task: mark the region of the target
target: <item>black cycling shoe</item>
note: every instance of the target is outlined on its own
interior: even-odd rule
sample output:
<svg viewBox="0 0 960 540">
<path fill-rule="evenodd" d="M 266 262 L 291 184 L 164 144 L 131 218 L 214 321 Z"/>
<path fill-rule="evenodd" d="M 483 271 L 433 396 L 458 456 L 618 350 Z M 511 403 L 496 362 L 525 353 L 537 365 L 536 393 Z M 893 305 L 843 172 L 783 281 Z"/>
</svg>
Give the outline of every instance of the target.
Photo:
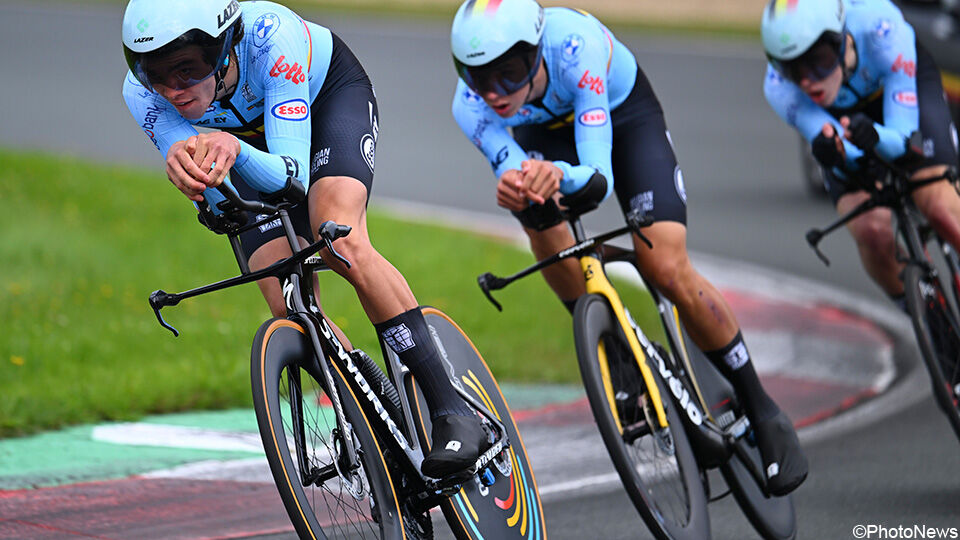
<svg viewBox="0 0 960 540">
<path fill-rule="evenodd" d="M 475 415 L 465 416 L 451 414 L 438 417 L 432 423 L 432 449 L 423 461 L 421 468 L 422 473 L 429 477 L 440 479 L 459 472 L 463 472 L 471 468 L 488 445 L 486 432 L 479 417 Z"/>
<path fill-rule="evenodd" d="M 808 463 L 791 422 L 785 413 L 781 411 L 772 417 L 758 422 L 753 426 L 763 463 L 769 493 L 774 496 L 783 496 L 795 490 L 805 479 L 808 473 Z"/>
</svg>

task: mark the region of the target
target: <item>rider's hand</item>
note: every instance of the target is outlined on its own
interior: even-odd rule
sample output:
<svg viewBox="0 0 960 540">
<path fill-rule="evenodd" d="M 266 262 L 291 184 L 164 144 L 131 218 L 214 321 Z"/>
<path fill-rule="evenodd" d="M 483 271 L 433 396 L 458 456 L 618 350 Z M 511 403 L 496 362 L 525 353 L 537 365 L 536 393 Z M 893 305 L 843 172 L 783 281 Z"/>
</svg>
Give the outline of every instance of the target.
<svg viewBox="0 0 960 540">
<path fill-rule="evenodd" d="M 498 205 L 509 210 L 517 212 L 524 211 L 527 207 L 527 202 L 520 192 L 522 181 L 521 171 L 513 169 L 504 172 L 498 181 L 496 196 Z"/>
<path fill-rule="evenodd" d="M 847 117 L 841 117 L 840 122 L 845 130 L 844 137 L 859 148 L 865 151 L 871 150 L 876 146 L 879 141 L 879 136 L 873 122 L 868 116 L 863 113 L 857 113 Z"/>
<path fill-rule="evenodd" d="M 836 131 L 831 123 L 825 123 L 820 134 L 815 137 L 811 143 L 811 151 L 818 162 L 826 168 L 841 167 L 845 164 L 845 150 L 843 144 Z"/>
<path fill-rule="evenodd" d="M 210 187 L 217 187 L 225 178 L 240 152 L 240 144 L 236 137 L 226 132 L 217 132 L 201 133 L 186 140 L 186 150 L 191 155 L 194 162 L 202 171 L 208 171 L 206 185 Z"/>
<path fill-rule="evenodd" d="M 563 177 L 563 171 L 549 161 L 535 160 L 531 159 L 522 162 L 521 171 L 522 185 L 520 191 L 521 195 L 530 201 L 537 204 L 543 204 L 555 194 L 559 189 L 560 182 Z"/>
<path fill-rule="evenodd" d="M 187 141 L 178 141 L 171 146 L 166 157 L 166 173 L 171 182 L 186 196 L 197 203 L 203 200 L 202 194 L 210 180 L 207 175 L 194 161 L 191 153 L 187 147 Z"/>
</svg>

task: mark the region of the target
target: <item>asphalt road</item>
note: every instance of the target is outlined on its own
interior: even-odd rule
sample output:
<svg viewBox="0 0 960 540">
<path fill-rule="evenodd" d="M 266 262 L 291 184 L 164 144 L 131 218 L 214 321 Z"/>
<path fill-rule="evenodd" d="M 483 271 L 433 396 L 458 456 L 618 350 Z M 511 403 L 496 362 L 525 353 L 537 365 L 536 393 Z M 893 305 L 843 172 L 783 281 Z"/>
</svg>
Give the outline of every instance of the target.
<svg viewBox="0 0 960 540">
<path fill-rule="evenodd" d="M 843 232 L 827 240 L 824 247 L 834 264 L 826 269 L 805 245 L 802 235 L 810 226 L 827 223 L 834 215 L 829 204 L 809 198 L 801 184 L 795 135 L 767 108 L 761 93 L 763 57 L 755 42 L 678 38 L 618 32 L 619 36 L 634 52 L 661 99 L 684 172 L 689 200 L 689 245 L 692 250 L 742 260 L 840 286 L 873 299 L 882 299 L 860 268 L 850 238 Z M 124 66 L 119 37 L 121 10 L 116 6 L 8 3 L 0 4 L 0 145 L 53 150 L 100 159 L 157 167 L 157 181 L 165 182 L 157 153 L 129 116 L 120 96 Z M 445 23 L 353 19 L 306 13 L 307 18 L 330 26 L 349 44 L 367 68 L 376 87 L 381 111 L 381 132 L 374 197 L 390 197 L 494 213 L 493 180 L 487 165 L 453 123 L 449 111 L 455 81 Z M 813 472 L 796 497 L 802 538 L 851 538 L 853 525 L 960 527 L 959 455 L 957 441 L 929 398 L 876 422 L 820 438 L 807 446 Z M 577 493 L 546 499 L 544 510 L 552 538 L 645 538 L 648 534 L 621 490 Z M 753 533 L 741 514 L 728 499 L 710 507 L 716 538 L 745 538 Z M 612 226 L 621 219 L 609 204 L 587 222 L 593 228 Z"/>
</svg>

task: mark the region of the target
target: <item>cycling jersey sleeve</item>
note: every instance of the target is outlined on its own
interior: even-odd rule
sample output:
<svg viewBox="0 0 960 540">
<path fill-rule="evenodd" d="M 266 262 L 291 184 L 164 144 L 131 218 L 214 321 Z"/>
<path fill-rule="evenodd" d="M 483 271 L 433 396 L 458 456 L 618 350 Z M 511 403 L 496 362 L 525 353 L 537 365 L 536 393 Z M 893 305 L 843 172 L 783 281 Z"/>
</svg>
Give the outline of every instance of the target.
<svg viewBox="0 0 960 540">
<path fill-rule="evenodd" d="M 265 193 L 270 193 L 283 189 L 288 179 L 301 182 L 305 188 L 309 188 L 309 171 L 308 167 L 310 144 L 310 119 L 309 86 L 307 74 L 312 58 L 312 48 L 307 28 L 302 22 L 298 25 L 283 25 L 274 35 L 274 45 L 269 54 L 249 67 L 256 71 L 249 76 L 260 78 L 263 84 L 265 101 L 264 110 L 265 137 L 269 152 L 263 152 L 246 143 L 241 141 L 241 151 L 234 166 L 254 188 Z"/>
<path fill-rule="evenodd" d="M 497 179 L 505 172 L 512 169 L 520 170 L 522 163 L 526 158 L 525 151 L 519 146 L 508 132 L 504 123 L 483 101 L 481 97 L 471 90 L 460 80 L 458 84 L 452 107 L 453 116 L 463 132 L 478 149 L 482 152 L 489 162 Z"/>
<path fill-rule="evenodd" d="M 569 89 L 573 96 L 575 119 L 575 141 L 579 165 L 573 165 L 560 161 L 553 162 L 565 173 L 560 185 L 560 191 L 564 194 L 571 194 L 583 187 L 595 172 L 601 173 L 607 180 L 607 189 L 604 200 L 612 193 L 614 182 L 611 157 L 612 147 L 612 127 L 610 119 L 610 107 L 607 89 L 607 70 L 610 59 L 610 51 L 599 42 L 594 42 L 589 45 L 585 44 L 580 56 L 578 69 L 566 70 L 562 83 Z M 609 37 L 604 35 L 610 45 Z"/>
<path fill-rule="evenodd" d="M 879 136 L 879 142 L 876 148 L 881 157 L 892 160 L 901 156 L 906 152 L 906 141 L 912 132 L 919 129 L 919 113 L 916 80 L 916 51 L 914 30 L 902 18 L 898 19 L 884 19 L 876 24 L 886 23 L 889 27 L 885 32 L 877 31 L 869 34 L 872 40 L 867 46 L 871 49 L 867 52 L 875 58 L 874 65 L 881 71 L 880 82 L 884 90 L 883 124 L 874 124 Z"/>
<path fill-rule="evenodd" d="M 815 103 L 802 91 L 794 84 L 783 78 L 773 67 L 768 64 L 764 85 L 764 94 L 771 108 L 787 123 L 797 129 L 809 143 L 821 132 L 824 124 L 831 123 L 839 134 L 844 131 L 839 122 L 824 109 Z M 847 140 L 843 140 L 844 147 L 846 152 L 846 167 L 852 170 L 858 170 L 856 159 L 862 156 L 863 152 Z M 834 168 L 834 172 L 843 176 L 842 172 Z"/>
</svg>

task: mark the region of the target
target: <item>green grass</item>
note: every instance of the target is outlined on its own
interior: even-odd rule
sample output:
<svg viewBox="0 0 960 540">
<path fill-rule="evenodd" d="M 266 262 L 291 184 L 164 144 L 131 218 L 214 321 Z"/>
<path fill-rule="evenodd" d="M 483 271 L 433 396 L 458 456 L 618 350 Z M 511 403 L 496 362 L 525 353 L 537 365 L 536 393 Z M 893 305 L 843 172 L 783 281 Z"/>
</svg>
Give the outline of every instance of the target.
<svg viewBox="0 0 960 540">
<path fill-rule="evenodd" d="M 0 319 L 5 323 L 0 338 L 0 436 L 19 435 L 70 424 L 135 418 L 145 414 L 249 405 L 249 345 L 255 330 L 269 313 L 256 285 L 251 284 L 185 301 L 164 311 L 166 319 L 182 332 L 178 339 L 159 326 L 146 300 L 152 290 L 180 291 L 237 274 L 237 268 L 226 240 L 198 225 L 193 208 L 169 183 L 162 172 L 99 165 L 68 158 L 0 151 Z M 449 312 L 472 337 L 500 381 L 578 383 L 569 316 L 539 277 L 532 276 L 497 294 L 506 309 L 499 314 L 476 287 L 475 276 L 487 270 L 506 275 L 532 262 L 532 255 L 506 242 L 429 224 L 402 222 L 374 209 L 368 222 L 374 245 L 405 274 L 419 301 Z M 326 309 L 357 345 L 378 356 L 376 337 L 349 285 L 330 271 L 321 275 L 321 298 Z M 632 291 L 634 306 L 640 293 Z"/>
</svg>

